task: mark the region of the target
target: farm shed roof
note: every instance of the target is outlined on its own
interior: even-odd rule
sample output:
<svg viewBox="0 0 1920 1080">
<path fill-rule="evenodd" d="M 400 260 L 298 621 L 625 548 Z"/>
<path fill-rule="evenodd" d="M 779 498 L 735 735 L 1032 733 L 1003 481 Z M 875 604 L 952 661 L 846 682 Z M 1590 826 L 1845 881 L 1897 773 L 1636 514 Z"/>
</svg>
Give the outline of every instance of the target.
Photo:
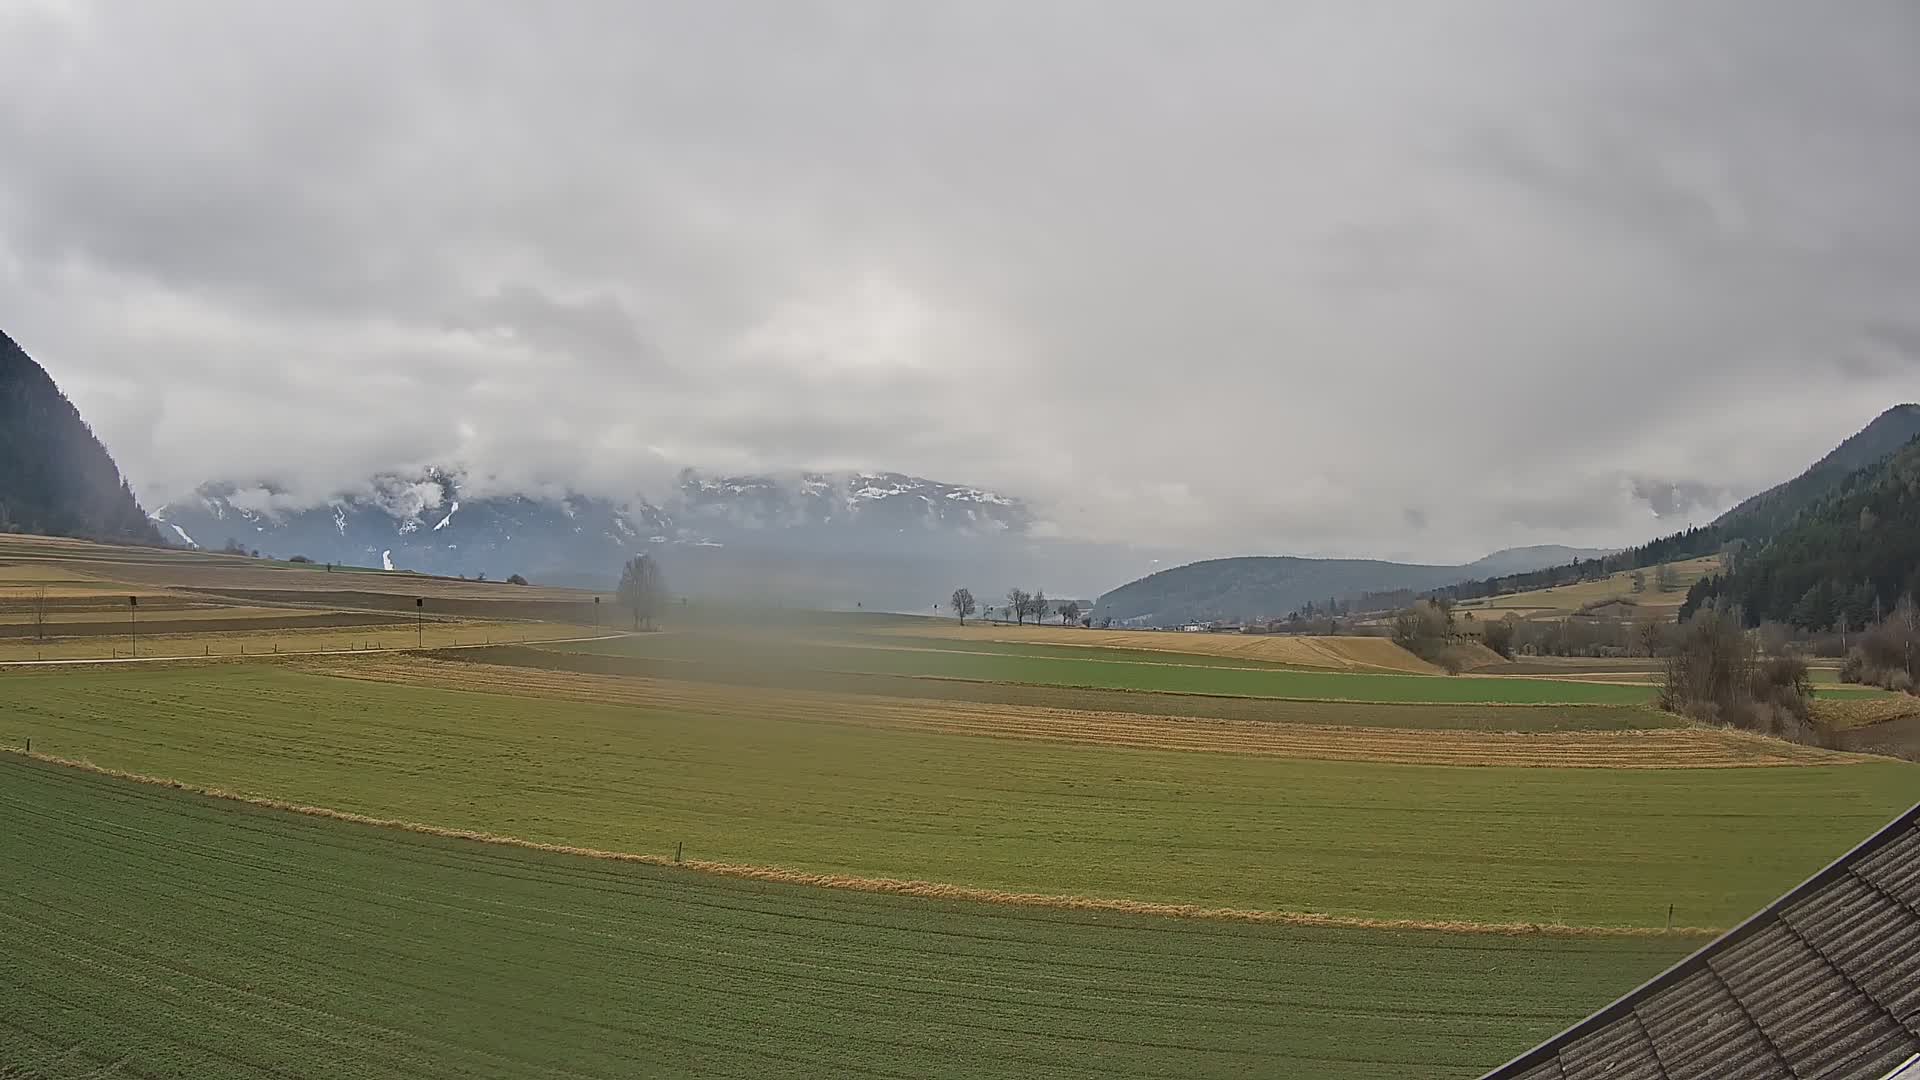
<svg viewBox="0 0 1920 1080">
<path fill-rule="evenodd" d="M 1818 1077 L 1827 1080 L 1906 1080 L 1920 1051 L 1920 806 L 1916 806 L 1874 836 L 1734 930 L 1570 1030 L 1489 1074 L 1484 1080 L 1692 1080 L 1768 1080 Z"/>
</svg>

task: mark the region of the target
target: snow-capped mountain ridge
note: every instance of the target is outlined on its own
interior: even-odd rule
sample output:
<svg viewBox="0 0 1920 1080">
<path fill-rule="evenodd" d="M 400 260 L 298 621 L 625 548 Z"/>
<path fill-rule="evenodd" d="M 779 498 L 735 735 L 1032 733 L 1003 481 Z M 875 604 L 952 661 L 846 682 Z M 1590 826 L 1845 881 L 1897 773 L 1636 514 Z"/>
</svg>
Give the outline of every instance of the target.
<svg viewBox="0 0 1920 1080">
<path fill-rule="evenodd" d="M 248 550 L 352 565 L 383 566 L 448 574 L 603 576 L 638 551 L 740 545 L 808 548 L 874 542 L 899 543 L 900 534 L 956 537 L 1024 534 L 1032 520 L 1023 502 L 987 491 L 894 473 L 707 476 L 687 469 L 660 505 L 638 497 L 626 503 L 574 493 L 555 495 L 493 494 L 458 470 L 432 468 L 416 474 L 382 474 L 355 490 L 303 503 L 273 484 L 208 483 L 192 497 L 163 506 L 151 515 L 169 535 L 190 546 L 220 548 L 230 540 Z"/>
</svg>

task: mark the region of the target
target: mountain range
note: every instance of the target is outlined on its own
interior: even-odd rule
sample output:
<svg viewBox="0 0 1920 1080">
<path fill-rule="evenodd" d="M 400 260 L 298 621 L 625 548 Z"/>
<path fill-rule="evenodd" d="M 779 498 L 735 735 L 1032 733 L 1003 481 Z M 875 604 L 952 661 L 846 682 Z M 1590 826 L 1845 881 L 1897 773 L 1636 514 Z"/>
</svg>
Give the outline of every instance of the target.
<svg viewBox="0 0 1920 1080">
<path fill-rule="evenodd" d="M 683 470 L 670 497 L 657 504 L 640 498 L 623 503 L 575 493 L 536 496 L 489 491 L 457 469 L 429 468 L 415 474 L 387 474 L 311 505 L 295 505 L 287 493 L 270 484 L 209 483 L 187 499 L 161 506 L 152 516 L 167 537 L 180 545 L 216 549 L 235 547 L 279 556 L 452 575 L 504 577 L 516 573 L 552 581 L 589 581 L 612 575 L 632 553 L 733 547 L 857 551 L 885 545 L 1023 535 L 1033 519 L 1023 502 L 985 490 L 895 473 L 708 476 L 693 470 Z"/>
<path fill-rule="evenodd" d="M 1140 624 L 1281 616 L 1303 605 L 1395 590 L 1431 591 L 1460 598 L 1528 588 L 1745 545 L 1750 561 L 1715 594 L 1742 598 L 1752 617 L 1823 619 L 1870 584 L 1882 603 L 1913 585 L 1908 520 L 1920 404 L 1891 408 L 1797 477 L 1744 501 L 1709 525 L 1618 552 L 1549 546 L 1509 549 L 1460 566 L 1261 556 L 1203 560 L 1137 577 L 1141 570 L 1178 561 L 1179 552 L 1051 538 L 1023 500 L 980 488 L 897 473 L 714 475 L 685 469 L 663 499 L 619 501 L 569 492 L 536 495 L 504 491 L 451 467 L 381 475 L 323 500 L 298 500 L 270 483 L 213 483 L 146 516 L 112 458 L 44 370 L 9 337 L 0 338 L 0 530 L 217 549 L 233 547 L 279 556 L 452 575 L 524 576 L 556 584 L 607 585 L 624 559 L 645 550 L 662 558 L 676 592 L 804 606 L 926 612 L 961 583 L 988 599 L 1017 582 L 1061 595 L 1094 595 L 1104 582 L 1136 578 L 1099 599 L 1098 615 Z"/>
</svg>

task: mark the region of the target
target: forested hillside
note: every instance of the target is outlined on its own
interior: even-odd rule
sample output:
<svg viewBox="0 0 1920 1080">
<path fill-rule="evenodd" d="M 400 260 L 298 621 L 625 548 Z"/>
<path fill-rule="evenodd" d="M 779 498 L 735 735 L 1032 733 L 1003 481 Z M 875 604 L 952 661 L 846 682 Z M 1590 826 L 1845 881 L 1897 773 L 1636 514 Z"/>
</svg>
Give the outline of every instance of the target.
<svg viewBox="0 0 1920 1080">
<path fill-rule="evenodd" d="M 159 537 L 110 455 L 44 370 L 4 333 L 0 333 L 0 531 L 157 543 Z"/>
<path fill-rule="evenodd" d="M 1811 629 L 1829 629 L 1842 619 L 1856 628 L 1892 609 L 1899 599 L 1920 591 L 1920 439 L 1915 439 L 1881 464 L 1851 473 L 1832 492 L 1802 512 L 1770 542 L 1737 560 L 1729 573 L 1699 581 L 1690 592 L 1682 617 L 1711 602 L 1739 605 L 1750 624 L 1772 619 Z"/>
<path fill-rule="evenodd" d="M 1540 570 L 1466 582 L 1437 591 L 1436 595 L 1459 600 L 1552 587 L 1711 554 L 1730 544 L 1761 545 L 1794 521 L 1794 517 L 1830 493 L 1856 471 L 1876 465 L 1920 435 L 1920 405 L 1908 403 L 1890 408 L 1795 478 L 1745 500 L 1707 526 L 1684 530 L 1602 558 L 1568 563 Z"/>
</svg>

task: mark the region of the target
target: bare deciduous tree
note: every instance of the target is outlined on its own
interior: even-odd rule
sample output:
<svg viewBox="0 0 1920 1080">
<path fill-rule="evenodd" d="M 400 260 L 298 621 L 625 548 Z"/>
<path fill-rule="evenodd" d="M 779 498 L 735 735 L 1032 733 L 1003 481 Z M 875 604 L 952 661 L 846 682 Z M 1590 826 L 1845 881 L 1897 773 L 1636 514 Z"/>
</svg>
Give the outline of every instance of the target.
<svg viewBox="0 0 1920 1080">
<path fill-rule="evenodd" d="M 1655 585 L 1657 590 L 1663 593 L 1675 591 L 1679 586 L 1678 574 L 1670 563 L 1662 563 L 1655 569 Z"/>
<path fill-rule="evenodd" d="M 1019 588 L 1012 588 L 1007 594 L 1009 609 L 1016 619 L 1017 624 L 1023 624 L 1026 616 L 1029 612 L 1032 599 L 1031 595 Z"/>
<path fill-rule="evenodd" d="M 1059 609 L 1062 625 L 1067 625 L 1079 621 L 1081 610 L 1077 601 L 1070 601 Z"/>
<path fill-rule="evenodd" d="M 635 630 L 641 629 L 643 625 L 650 627 L 665 598 L 665 587 L 658 563 L 650 555 L 642 554 L 628 561 L 623 568 L 617 592 L 617 602 L 631 611 Z"/>
<path fill-rule="evenodd" d="M 963 627 L 966 619 L 978 609 L 974 596 L 968 588 L 963 587 L 955 590 L 952 594 L 950 602 L 959 619 Z"/>
</svg>

